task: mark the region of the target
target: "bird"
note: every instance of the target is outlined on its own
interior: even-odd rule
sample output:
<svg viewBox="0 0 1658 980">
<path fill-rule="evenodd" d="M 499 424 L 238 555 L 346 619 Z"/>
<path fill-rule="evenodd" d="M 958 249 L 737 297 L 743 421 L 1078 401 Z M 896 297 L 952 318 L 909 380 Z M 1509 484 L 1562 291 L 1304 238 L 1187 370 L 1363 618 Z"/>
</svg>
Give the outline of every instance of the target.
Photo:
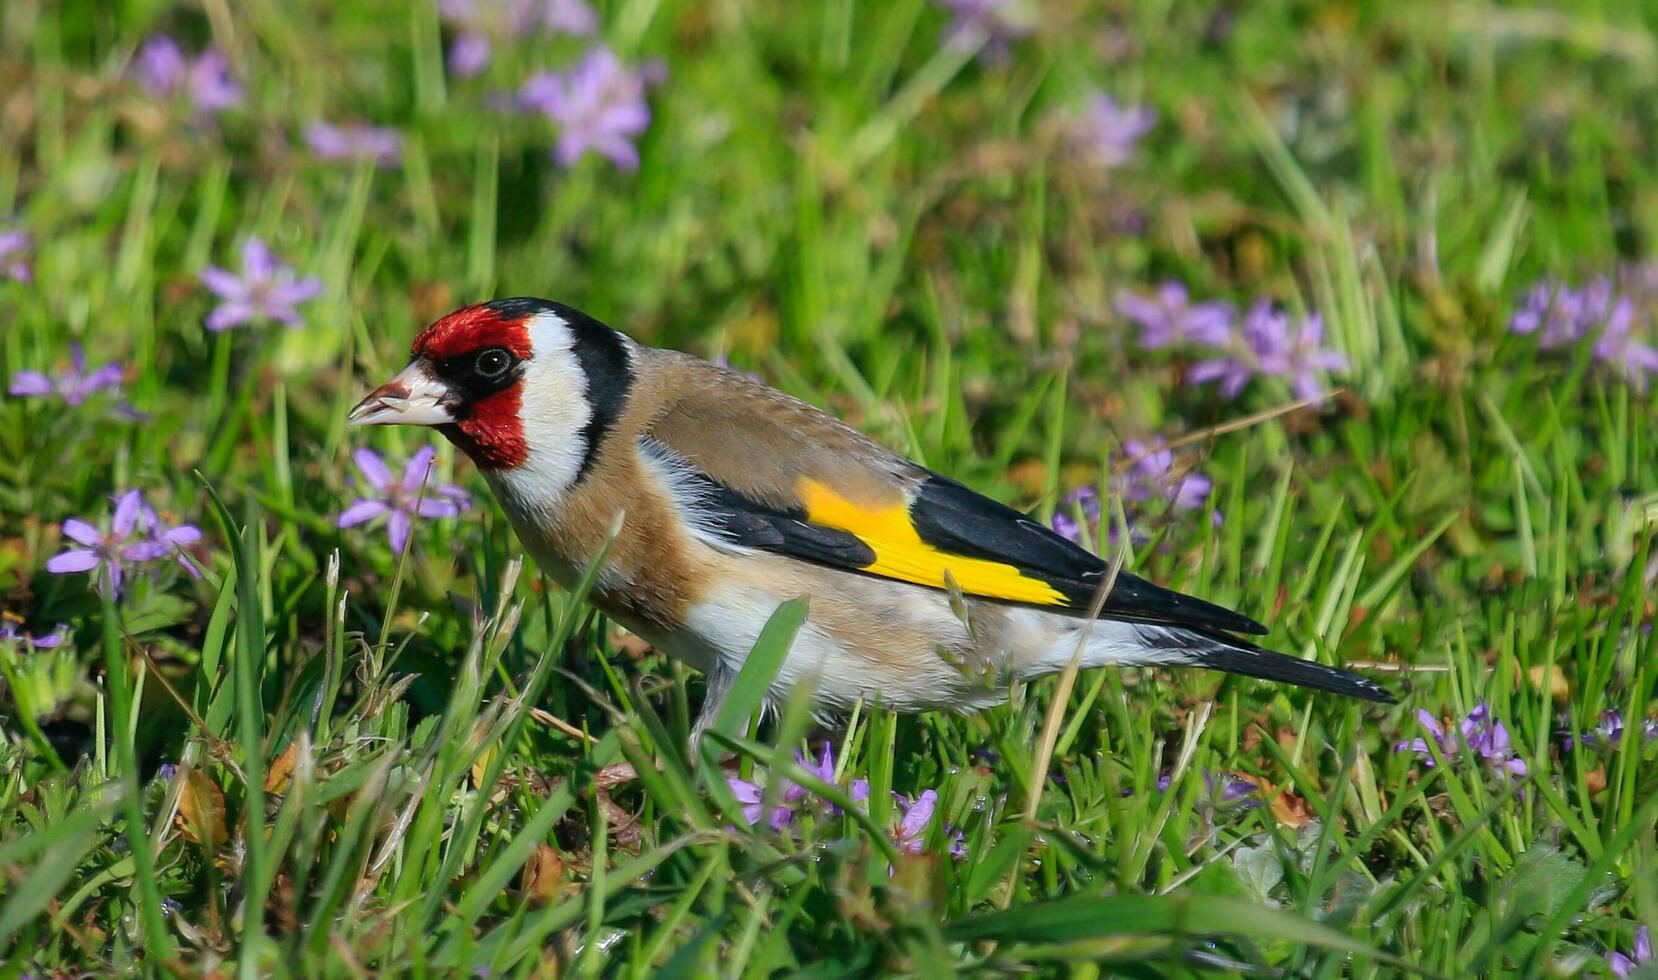
<svg viewBox="0 0 1658 980">
<path fill-rule="evenodd" d="M 805 597 L 806 615 L 767 695 L 775 706 L 806 684 L 814 711 L 828 717 L 862 703 L 899 711 L 978 711 L 1006 701 L 1009 684 L 1077 667 L 1137 666 L 1206 668 L 1383 703 L 1396 702 L 1387 688 L 1355 673 L 1266 649 L 1247 638 L 1269 632 L 1255 619 L 1124 571 L 1029 516 L 908 459 L 826 412 L 740 373 L 679 351 L 647 346 L 569 306 L 530 296 L 471 304 L 434 321 L 415 336 L 408 365 L 350 410 L 355 426 L 401 424 L 433 427 L 475 463 L 526 550 L 544 572 L 567 588 L 576 584 L 610 542 L 588 599 L 616 623 L 705 674 L 707 691 L 693 734 L 709 725 L 766 623 L 785 601 Z"/>
</svg>

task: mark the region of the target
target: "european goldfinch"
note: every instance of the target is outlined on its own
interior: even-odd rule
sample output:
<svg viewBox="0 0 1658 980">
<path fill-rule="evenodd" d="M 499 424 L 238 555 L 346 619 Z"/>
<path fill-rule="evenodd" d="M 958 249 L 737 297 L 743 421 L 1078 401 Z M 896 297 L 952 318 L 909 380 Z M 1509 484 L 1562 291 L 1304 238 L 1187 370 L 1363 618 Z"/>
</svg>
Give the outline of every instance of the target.
<svg viewBox="0 0 1658 980">
<path fill-rule="evenodd" d="M 409 365 L 352 409 L 351 423 L 433 425 L 478 465 L 529 553 L 552 578 L 571 586 L 596 555 L 620 513 L 625 515 L 590 599 L 605 613 L 658 648 L 707 673 L 709 690 L 701 720 L 708 721 L 771 614 L 788 598 L 808 596 L 808 615 L 772 688 L 776 700 L 804 682 L 818 707 L 831 713 L 864 701 L 899 710 L 976 710 L 1004 701 L 1007 680 L 1063 671 L 1080 649 L 1080 665 L 1202 666 L 1391 704 L 1388 690 L 1352 673 L 1263 649 L 1233 634 L 1267 632 L 1250 618 L 1119 571 L 1095 621 L 1090 616 L 1108 563 L 1022 514 L 890 451 L 818 409 L 744 376 L 680 352 L 646 347 L 573 308 L 538 298 L 510 298 L 461 308 L 428 326 L 414 341 Z"/>
</svg>

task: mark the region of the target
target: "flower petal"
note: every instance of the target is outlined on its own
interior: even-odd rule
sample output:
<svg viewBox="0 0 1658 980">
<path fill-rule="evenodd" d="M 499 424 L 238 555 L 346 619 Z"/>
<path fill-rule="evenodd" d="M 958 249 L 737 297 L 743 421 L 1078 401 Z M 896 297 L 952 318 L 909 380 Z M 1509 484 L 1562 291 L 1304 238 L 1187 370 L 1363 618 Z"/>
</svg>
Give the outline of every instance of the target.
<svg viewBox="0 0 1658 980">
<path fill-rule="evenodd" d="M 202 531 L 194 525 L 185 524 L 171 528 L 157 535 L 157 539 L 171 545 L 178 546 L 187 546 L 196 543 L 202 539 L 203 535 Z"/>
<path fill-rule="evenodd" d="M 394 476 L 379 455 L 367 447 L 361 447 L 353 453 L 353 460 L 365 479 L 377 490 L 384 492 L 394 483 Z"/>
<path fill-rule="evenodd" d="M 70 631 L 67 624 L 59 624 L 51 633 L 30 638 L 32 645 L 36 650 L 58 648 L 68 640 Z"/>
<path fill-rule="evenodd" d="M 446 518 L 456 516 L 461 512 L 461 508 L 452 501 L 427 497 L 420 500 L 416 508 L 416 512 L 420 517 L 428 519 Z"/>
<path fill-rule="evenodd" d="M 222 332 L 236 326 L 250 322 L 256 318 L 258 312 L 255 307 L 248 303 L 240 301 L 232 301 L 221 305 L 212 310 L 204 322 L 204 326 L 211 332 Z"/>
<path fill-rule="evenodd" d="M 244 243 L 242 251 L 242 271 L 246 281 L 257 282 L 268 282 L 281 266 L 272 252 L 263 240 L 256 236 L 250 236 Z"/>
<path fill-rule="evenodd" d="M 926 790 L 904 812 L 898 830 L 898 834 L 901 840 L 913 840 L 924 834 L 934 815 L 937 802 L 937 793 L 933 790 Z"/>
<path fill-rule="evenodd" d="M 208 290 L 221 298 L 229 300 L 245 300 L 248 296 L 248 288 L 239 277 L 225 269 L 214 266 L 209 266 L 202 269 L 198 278 Z"/>
<path fill-rule="evenodd" d="M 112 520 L 112 532 L 123 539 L 132 534 L 143 510 L 143 500 L 139 491 L 131 490 L 117 498 L 115 511 Z"/>
<path fill-rule="evenodd" d="M 409 539 L 411 527 L 411 522 L 408 514 L 400 510 L 393 510 L 387 522 L 388 539 L 394 554 L 402 554 Z"/>
<path fill-rule="evenodd" d="M 280 307 L 290 307 L 314 299 L 323 292 L 323 283 L 318 278 L 307 278 L 273 287 L 269 295 L 269 302 Z"/>
<path fill-rule="evenodd" d="M 80 544 L 91 547 L 100 544 L 103 536 L 95 527 L 78 518 L 68 518 L 61 524 L 61 531 L 63 535 Z"/>
<path fill-rule="evenodd" d="M 412 495 L 419 491 L 429 476 L 435 456 L 435 449 L 430 445 L 426 445 L 414 454 L 407 463 L 402 474 L 401 487 L 406 494 Z"/>
<path fill-rule="evenodd" d="M 385 514 L 390 507 L 384 500 L 365 499 L 356 502 L 345 509 L 340 515 L 337 521 L 337 526 L 341 528 L 349 528 Z"/>
<path fill-rule="evenodd" d="M 45 567 L 48 572 L 54 574 L 65 574 L 88 571 L 98 566 L 102 558 L 97 552 L 86 549 L 70 549 L 47 560 Z"/>
<path fill-rule="evenodd" d="M 9 389 L 9 395 L 20 397 L 37 397 L 50 396 L 54 391 L 54 384 L 48 376 L 39 372 L 25 370 L 17 372 L 13 375 Z"/>
<path fill-rule="evenodd" d="M 152 540 L 138 542 L 128 546 L 121 551 L 121 558 L 126 561 L 135 563 L 152 561 L 166 556 L 171 550 L 168 545 L 162 542 Z"/>
</svg>

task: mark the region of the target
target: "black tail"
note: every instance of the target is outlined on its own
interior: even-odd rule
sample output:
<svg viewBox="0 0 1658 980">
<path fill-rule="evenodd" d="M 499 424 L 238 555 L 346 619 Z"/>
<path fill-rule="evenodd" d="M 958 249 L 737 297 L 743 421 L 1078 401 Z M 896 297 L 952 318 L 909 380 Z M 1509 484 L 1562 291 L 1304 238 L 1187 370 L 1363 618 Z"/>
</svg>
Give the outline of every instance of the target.
<svg viewBox="0 0 1658 980">
<path fill-rule="evenodd" d="M 1360 675 L 1314 662 L 1264 649 L 1245 640 L 1224 634 L 1187 628 L 1152 627 L 1141 627 L 1141 632 L 1149 645 L 1176 655 L 1169 662 L 1223 671 L 1271 681 L 1282 682 L 1384 704 L 1397 704 L 1397 698 L 1385 687 Z"/>
</svg>

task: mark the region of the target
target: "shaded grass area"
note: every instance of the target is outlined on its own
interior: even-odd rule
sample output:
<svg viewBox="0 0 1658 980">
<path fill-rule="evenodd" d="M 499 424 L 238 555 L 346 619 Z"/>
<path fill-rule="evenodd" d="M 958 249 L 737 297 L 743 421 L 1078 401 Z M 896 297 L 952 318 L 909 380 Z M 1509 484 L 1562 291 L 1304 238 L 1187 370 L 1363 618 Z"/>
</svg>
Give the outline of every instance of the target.
<svg viewBox="0 0 1658 980">
<path fill-rule="evenodd" d="M 0 400 L 0 604 L 37 637 L 66 622 L 72 643 L 0 645 L 7 694 L 0 767 L 0 958 L 38 974 L 118 967 L 341 975 L 358 971 L 666 973 L 1057 971 L 1082 963 L 1147 974 L 1256 966 L 1303 974 L 1590 972 L 1658 917 L 1658 744 L 1640 734 L 1658 699 L 1650 565 L 1658 507 L 1655 398 L 1581 344 L 1549 350 L 1507 328 L 1518 299 L 1540 277 L 1637 279 L 1658 229 L 1653 137 L 1658 20 L 1634 2 L 1531 10 L 1471 5 L 1049 5 L 1002 62 L 939 43 L 947 12 L 918 0 L 875 5 L 599 3 L 603 39 L 630 63 L 662 60 L 635 174 L 593 157 L 559 169 L 544 118 L 493 108 L 534 70 L 569 65 L 593 40 L 562 36 L 501 45 L 484 75 L 463 80 L 443 65 L 456 29 L 430 7 L 387 4 L 52 4 L 13 0 L 0 16 L 0 228 L 29 231 L 30 281 L 0 280 L 3 373 L 58 370 L 79 341 L 93 364 L 123 363 L 123 389 L 78 404 Z M 402 554 L 373 526 L 340 530 L 336 518 L 365 488 L 350 459 L 360 444 L 407 459 L 428 433 L 347 431 L 343 415 L 365 386 L 397 369 L 417 326 L 463 302 L 516 293 L 568 301 L 648 342 L 727 358 L 942 472 L 1047 518 L 1070 489 L 1122 477 L 1124 440 L 1188 437 L 1173 465 L 1213 481 L 1202 510 L 1123 502 L 1128 568 L 1270 622 L 1273 647 L 1375 673 L 1404 703 L 1386 709 L 1195 671 L 1095 671 L 1076 678 L 1041 761 L 1054 680 L 1010 690 L 1010 705 L 975 716 L 893 716 L 872 706 L 826 730 L 797 702 L 748 723 L 801 610 L 785 606 L 701 754 L 685 749 L 702 688 L 693 673 L 632 642 L 533 571 L 470 467 L 440 446 L 438 476 L 474 489 L 476 508 L 417 528 Z M 1191 382 L 1192 350 L 1145 350 L 1114 301 L 1172 276 L 1198 296 L 1317 312 L 1348 366 L 1333 397 L 1295 411 L 1282 378 L 1259 378 L 1235 400 Z M 83 575 L 50 575 L 66 518 L 103 519 L 111 494 L 138 487 L 169 522 L 199 523 L 198 577 L 162 561 L 106 602 Z M 268 324 L 210 334 L 204 267 L 235 267 L 250 235 L 323 288 L 295 330 Z M 133 81 L 133 51 L 156 30 L 226 51 L 245 100 L 210 119 Z M 1122 167 L 1090 165 L 1068 141 L 1064 120 L 1095 87 L 1156 109 L 1159 121 Z M 302 138 L 310 122 L 360 117 L 403 133 L 399 164 L 323 160 Z M 1495 771 L 1455 737 L 1420 754 L 1393 748 L 1487 704 L 1526 774 Z M 730 777 L 791 808 L 787 829 L 749 825 Z M 904 819 L 929 789 L 937 810 L 918 833 Z M 1625 735 L 1583 739 L 1612 710 Z M 829 741 L 832 780 L 804 765 Z"/>
</svg>

